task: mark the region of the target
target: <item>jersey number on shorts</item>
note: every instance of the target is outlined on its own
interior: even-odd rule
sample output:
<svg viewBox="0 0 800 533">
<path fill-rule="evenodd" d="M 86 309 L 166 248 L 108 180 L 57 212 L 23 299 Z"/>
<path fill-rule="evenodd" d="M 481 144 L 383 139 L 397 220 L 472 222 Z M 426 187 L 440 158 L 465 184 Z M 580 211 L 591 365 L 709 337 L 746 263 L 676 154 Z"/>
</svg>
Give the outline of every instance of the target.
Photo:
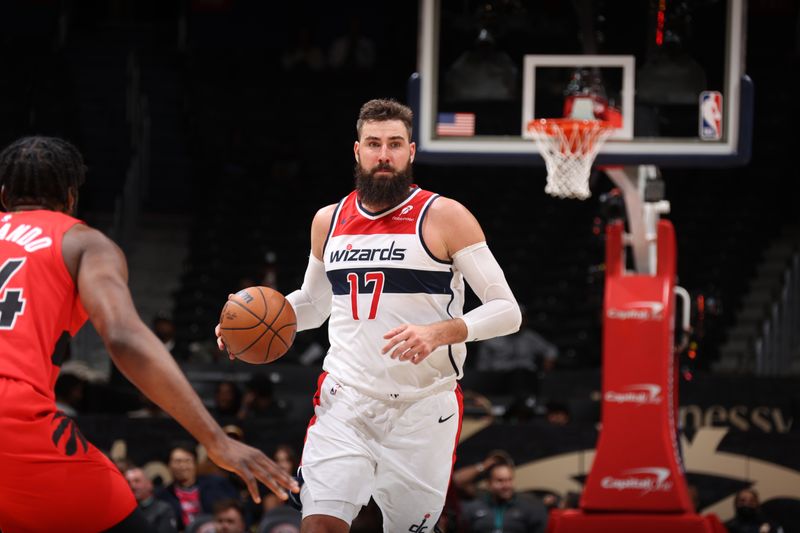
<svg viewBox="0 0 800 533">
<path fill-rule="evenodd" d="M 375 319 L 377 312 L 378 305 L 383 289 L 385 276 L 383 272 L 379 271 L 375 272 L 368 272 L 364 273 L 364 286 L 372 285 L 372 298 L 368 320 Z M 350 289 L 350 295 L 353 318 L 355 320 L 359 320 L 358 307 L 359 284 L 358 273 L 347 273 L 347 279 Z"/>
<path fill-rule="evenodd" d="M 0 299 L 0 329 L 5 330 L 13 329 L 18 315 L 20 315 L 24 312 L 25 300 L 22 296 L 23 292 L 22 288 L 14 289 L 6 287 L 8 283 L 17 271 L 21 268 L 25 261 L 25 258 L 10 258 L 4 262 L 0 270 L 0 295 L 2 295 L 2 299 Z"/>
</svg>

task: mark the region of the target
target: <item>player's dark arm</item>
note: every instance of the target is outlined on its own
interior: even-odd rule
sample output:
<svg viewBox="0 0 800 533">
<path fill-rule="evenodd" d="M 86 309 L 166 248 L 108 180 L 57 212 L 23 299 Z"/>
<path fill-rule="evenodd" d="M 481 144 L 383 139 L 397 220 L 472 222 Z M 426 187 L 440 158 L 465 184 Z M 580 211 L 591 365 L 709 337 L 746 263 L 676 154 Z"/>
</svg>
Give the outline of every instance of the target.
<svg viewBox="0 0 800 533">
<path fill-rule="evenodd" d="M 290 478 L 260 452 L 227 437 L 206 409 L 174 360 L 154 333 L 141 321 L 135 308 L 127 284 L 127 266 L 123 253 L 114 243 L 98 231 L 78 224 L 64 236 L 63 253 L 67 267 L 76 282 L 82 302 L 94 326 L 103 339 L 112 359 L 121 372 L 148 397 L 167 412 L 207 448 L 209 455 L 219 466 L 234 471 L 247 481 L 254 499 L 258 499 L 254 475 L 276 492 L 282 492 L 276 484 L 289 488 L 295 486 Z"/>
</svg>

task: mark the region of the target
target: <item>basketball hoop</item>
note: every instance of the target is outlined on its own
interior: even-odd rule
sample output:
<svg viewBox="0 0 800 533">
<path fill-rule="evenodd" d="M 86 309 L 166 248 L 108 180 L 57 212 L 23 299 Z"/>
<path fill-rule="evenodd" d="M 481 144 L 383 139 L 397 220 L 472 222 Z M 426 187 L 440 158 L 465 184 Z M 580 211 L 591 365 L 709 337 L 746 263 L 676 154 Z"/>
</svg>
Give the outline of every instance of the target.
<svg viewBox="0 0 800 533">
<path fill-rule="evenodd" d="M 561 119 L 536 119 L 528 122 L 528 129 L 545 161 L 548 173 L 545 192 L 555 197 L 585 199 L 590 196 L 589 179 L 592 165 L 599 150 L 615 127 L 607 121 L 563 118 Z"/>
</svg>

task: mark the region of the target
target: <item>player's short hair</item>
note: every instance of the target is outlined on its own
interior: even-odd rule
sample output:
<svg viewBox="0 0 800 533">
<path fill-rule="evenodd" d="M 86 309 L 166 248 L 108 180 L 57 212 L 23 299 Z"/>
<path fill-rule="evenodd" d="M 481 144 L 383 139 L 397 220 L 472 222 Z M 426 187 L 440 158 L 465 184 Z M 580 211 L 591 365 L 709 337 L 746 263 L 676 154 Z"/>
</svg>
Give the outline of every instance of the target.
<svg viewBox="0 0 800 533">
<path fill-rule="evenodd" d="M 408 133 L 409 140 L 411 139 L 412 133 L 413 112 L 409 107 L 402 104 L 393 99 L 373 99 L 362 105 L 357 123 L 357 128 L 358 138 L 360 139 L 363 126 L 365 122 L 372 121 L 379 121 L 398 120 L 402 121 L 406 128 Z"/>
<path fill-rule="evenodd" d="M 36 136 L 22 137 L 7 146 L 0 154 L 0 185 L 5 187 L 9 208 L 24 203 L 32 203 L 41 204 L 49 208 L 68 205 L 68 190 L 73 189 L 75 193 L 85 180 L 86 168 L 82 155 L 74 145 L 67 141 L 56 137 Z"/>
</svg>

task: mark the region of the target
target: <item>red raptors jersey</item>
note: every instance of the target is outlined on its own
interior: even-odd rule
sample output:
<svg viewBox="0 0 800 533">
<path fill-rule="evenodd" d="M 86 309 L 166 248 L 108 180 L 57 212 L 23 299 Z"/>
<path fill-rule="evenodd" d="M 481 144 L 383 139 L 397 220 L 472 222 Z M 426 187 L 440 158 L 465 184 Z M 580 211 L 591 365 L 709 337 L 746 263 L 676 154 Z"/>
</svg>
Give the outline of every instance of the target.
<svg viewBox="0 0 800 533">
<path fill-rule="evenodd" d="M 67 269 L 62 254 L 62 240 L 65 233 L 80 221 L 65 214 L 46 210 L 0 213 L 0 375 L 29 383 L 39 392 L 51 398 L 61 362 L 69 340 L 86 321 L 87 315 L 80 302 L 76 286 Z"/>
</svg>

